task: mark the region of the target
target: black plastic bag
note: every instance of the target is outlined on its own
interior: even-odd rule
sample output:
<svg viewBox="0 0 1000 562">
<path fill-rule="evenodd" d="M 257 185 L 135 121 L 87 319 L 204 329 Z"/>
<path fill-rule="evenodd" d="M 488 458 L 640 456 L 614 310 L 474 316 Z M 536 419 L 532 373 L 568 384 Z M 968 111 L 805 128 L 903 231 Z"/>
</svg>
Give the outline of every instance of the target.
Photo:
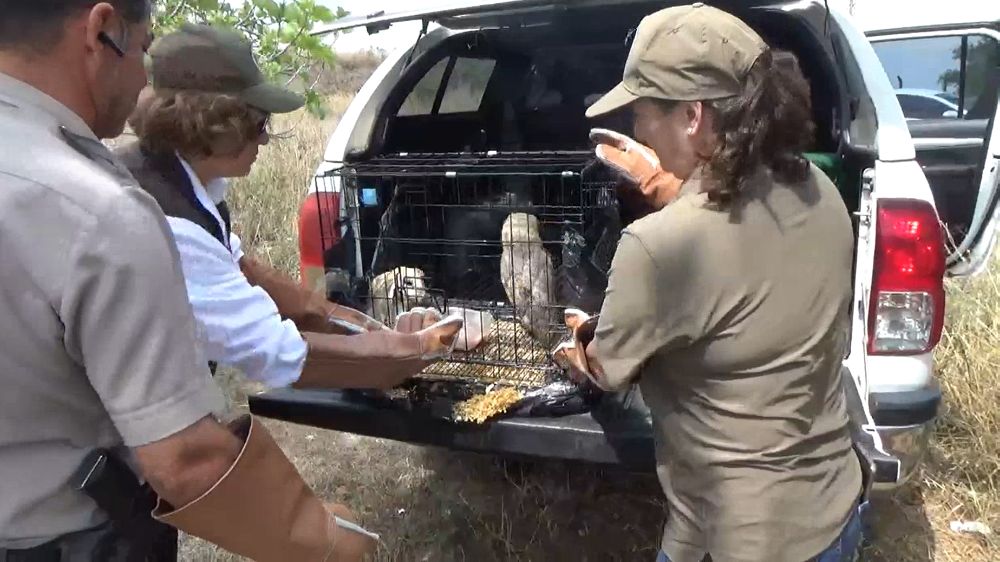
<svg viewBox="0 0 1000 562">
<path fill-rule="evenodd" d="M 596 395 L 590 388 L 578 385 L 568 380 L 559 380 L 540 388 L 527 392 L 521 400 L 505 414 L 505 417 L 511 416 L 528 417 L 554 417 L 578 414 L 589 411 L 595 401 Z"/>
</svg>

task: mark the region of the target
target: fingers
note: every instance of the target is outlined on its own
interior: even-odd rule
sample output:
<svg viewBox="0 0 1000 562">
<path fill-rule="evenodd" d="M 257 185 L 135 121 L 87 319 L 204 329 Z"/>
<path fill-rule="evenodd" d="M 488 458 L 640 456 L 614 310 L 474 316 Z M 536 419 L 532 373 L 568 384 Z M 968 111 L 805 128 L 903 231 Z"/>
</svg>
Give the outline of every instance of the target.
<svg viewBox="0 0 1000 562">
<path fill-rule="evenodd" d="M 414 314 L 408 311 L 399 314 L 396 319 L 395 324 L 395 330 L 402 333 L 412 333 L 419 330 L 419 326 L 414 330 Z"/>
<path fill-rule="evenodd" d="M 573 348 L 573 342 L 563 342 L 558 345 L 553 352 L 553 359 L 560 368 L 567 370 L 572 367 L 568 354 Z"/>
<path fill-rule="evenodd" d="M 557 346 L 553 354 L 553 358 L 559 367 L 565 371 L 570 380 L 578 384 L 585 382 L 588 378 L 585 370 L 586 366 L 582 361 L 580 355 L 582 352 L 575 344 L 575 342 L 563 342 Z"/>
<path fill-rule="evenodd" d="M 396 325 L 396 330 L 405 333 L 414 333 L 424 329 L 424 315 L 425 309 L 417 307 L 399 315 Z"/>
<path fill-rule="evenodd" d="M 434 308 L 429 308 L 427 309 L 422 309 L 421 320 L 422 318 L 422 325 L 420 329 L 429 328 L 438 322 L 442 320 L 442 314 Z"/>
<path fill-rule="evenodd" d="M 573 308 L 566 308 L 564 311 L 564 321 L 566 325 L 570 330 L 575 331 L 578 326 L 591 317 L 581 310 Z"/>
<path fill-rule="evenodd" d="M 595 149 L 595 154 L 600 161 L 606 165 L 612 168 L 615 172 L 628 178 L 634 183 L 638 179 L 632 174 L 627 162 L 627 158 L 624 151 L 616 147 L 606 144 L 600 144 Z"/>
<path fill-rule="evenodd" d="M 377 546 L 377 541 L 375 537 L 370 535 L 362 528 L 355 523 L 357 517 L 345 506 L 332 502 L 324 502 L 328 512 L 334 516 L 337 527 L 337 533 L 335 537 L 335 543 L 334 560 L 340 560 L 353 562 L 363 560 L 365 556 L 375 553 Z"/>
<path fill-rule="evenodd" d="M 421 331 L 422 359 L 429 360 L 439 359 L 448 355 L 452 352 L 457 341 L 457 336 L 464 325 L 464 318 L 460 316 L 452 316 L 444 319 Z"/>
<path fill-rule="evenodd" d="M 590 140 L 596 144 L 606 144 L 612 146 L 621 150 L 625 150 L 631 139 L 627 136 L 617 132 L 608 129 L 598 128 L 592 128 L 589 135 Z"/>
<path fill-rule="evenodd" d="M 338 562 L 360 562 L 375 553 L 378 547 L 377 538 L 363 529 L 341 519 L 336 518 L 337 531 L 334 541 L 334 549 L 330 560 Z"/>
<path fill-rule="evenodd" d="M 440 321 L 443 315 L 434 308 L 415 307 L 409 311 L 402 313 L 397 317 L 396 324 L 396 331 L 407 333 L 414 333 L 429 328 Z"/>
<path fill-rule="evenodd" d="M 346 506 L 332 502 L 326 502 L 327 510 L 332 514 L 349 521 L 355 521 L 356 519 L 354 515 Z"/>
</svg>

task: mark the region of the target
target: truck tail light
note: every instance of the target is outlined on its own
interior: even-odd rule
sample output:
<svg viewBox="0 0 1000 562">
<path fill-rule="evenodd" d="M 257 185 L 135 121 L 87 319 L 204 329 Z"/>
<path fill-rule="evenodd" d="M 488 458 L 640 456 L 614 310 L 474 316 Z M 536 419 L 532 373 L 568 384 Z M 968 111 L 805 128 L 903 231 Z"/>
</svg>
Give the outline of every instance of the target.
<svg viewBox="0 0 1000 562">
<path fill-rule="evenodd" d="M 874 269 L 869 316 L 869 353 L 879 355 L 904 355 L 925 353 L 933 349 L 940 340 L 944 317 L 945 299 L 943 281 L 945 270 L 945 253 L 943 233 L 935 209 L 924 200 L 890 199 L 878 201 L 877 212 Z"/>
<path fill-rule="evenodd" d="M 324 256 L 327 250 L 340 242 L 341 235 L 339 226 L 340 204 L 340 194 L 336 192 L 318 191 L 308 195 L 301 207 L 298 219 L 298 227 L 300 262 L 300 279 L 302 284 L 324 294 L 326 293 Z"/>
</svg>

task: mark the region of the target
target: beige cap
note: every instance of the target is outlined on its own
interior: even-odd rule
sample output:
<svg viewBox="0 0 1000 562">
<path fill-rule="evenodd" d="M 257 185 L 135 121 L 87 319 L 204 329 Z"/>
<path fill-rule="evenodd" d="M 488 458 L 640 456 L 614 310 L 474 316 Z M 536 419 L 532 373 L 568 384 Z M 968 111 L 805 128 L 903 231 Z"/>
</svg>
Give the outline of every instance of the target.
<svg viewBox="0 0 1000 562">
<path fill-rule="evenodd" d="M 646 16 L 639 25 L 626 63 L 622 82 L 591 106 L 586 113 L 587 117 L 595 117 L 621 108 L 643 97 L 682 101 L 712 100 L 738 95 L 748 72 L 767 46 L 760 36 L 742 21 L 726 12 L 699 2 L 691 5 L 667 8 Z"/>
</svg>

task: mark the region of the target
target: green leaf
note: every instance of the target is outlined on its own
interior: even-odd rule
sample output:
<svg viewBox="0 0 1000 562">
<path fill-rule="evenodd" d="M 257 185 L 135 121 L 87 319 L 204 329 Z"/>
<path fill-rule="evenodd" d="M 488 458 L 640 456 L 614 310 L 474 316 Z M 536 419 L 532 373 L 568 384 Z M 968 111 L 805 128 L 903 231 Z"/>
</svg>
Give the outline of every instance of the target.
<svg viewBox="0 0 1000 562">
<path fill-rule="evenodd" d="M 336 58 L 332 48 L 321 39 L 301 32 L 311 29 L 317 22 L 328 23 L 348 14 L 341 8 L 330 9 L 314 0 L 160 0 L 155 3 L 154 31 L 158 37 L 176 30 L 183 21 L 208 22 L 234 28 L 249 40 L 262 73 L 270 80 L 282 83 L 290 81 L 296 89 L 303 90 L 307 101 L 306 108 L 309 113 L 322 118 L 326 116 L 325 99 L 318 91 L 311 88 L 316 72 L 323 68 L 335 67 Z"/>
<path fill-rule="evenodd" d="M 337 19 L 332 10 L 324 6 L 318 6 L 313 12 L 314 19 L 320 22 L 325 23 L 331 23 Z"/>
<path fill-rule="evenodd" d="M 326 45 L 323 45 L 311 53 L 314 58 L 322 62 L 333 64 L 336 60 L 336 56 L 332 48 Z"/>
<path fill-rule="evenodd" d="M 284 20 L 290 24 L 296 23 L 294 24 L 302 23 L 303 19 L 303 13 L 299 6 L 295 3 L 293 3 L 285 6 Z"/>
<path fill-rule="evenodd" d="M 298 36 L 302 33 L 302 27 L 297 23 L 290 23 L 280 32 L 280 40 L 285 43 L 289 43 L 297 40 Z"/>
<path fill-rule="evenodd" d="M 281 6 L 274 0 L 253 0 L 253 3 L 265 12 L 269 16 L 276 19 L 281 17 Z"/>
<path fill-rule="evenodd" d="M 323 102 L 323 98 L 316 92 L 311 90 L 305 93 L 306 107 L 308 112 L 322 119 L 326 118 L 326 109 Z"/>
</svg>

